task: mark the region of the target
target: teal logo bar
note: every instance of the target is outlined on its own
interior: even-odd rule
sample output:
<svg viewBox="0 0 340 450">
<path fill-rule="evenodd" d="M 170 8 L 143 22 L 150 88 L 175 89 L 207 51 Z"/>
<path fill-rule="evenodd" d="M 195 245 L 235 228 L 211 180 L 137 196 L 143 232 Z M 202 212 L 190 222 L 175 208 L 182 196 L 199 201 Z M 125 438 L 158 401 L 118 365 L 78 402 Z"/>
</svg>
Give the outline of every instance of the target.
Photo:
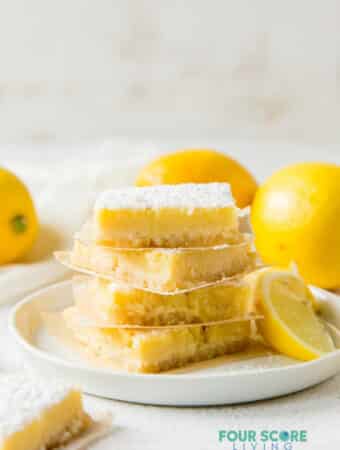
<svg viewBox="0 0 340 450">
<path fill-rule="evenodd" d="M 302 445 L 308 441 L 306 430 L 287 430 L 283 429 L 279 430 L 274 429 L 257 431 L 253 430 L 245 430 L 225 429 L 218 431 L 218 442 L 224 445 L 223 449 L 230 450 L 295 450 L 302 449 Z"/>
</svg>

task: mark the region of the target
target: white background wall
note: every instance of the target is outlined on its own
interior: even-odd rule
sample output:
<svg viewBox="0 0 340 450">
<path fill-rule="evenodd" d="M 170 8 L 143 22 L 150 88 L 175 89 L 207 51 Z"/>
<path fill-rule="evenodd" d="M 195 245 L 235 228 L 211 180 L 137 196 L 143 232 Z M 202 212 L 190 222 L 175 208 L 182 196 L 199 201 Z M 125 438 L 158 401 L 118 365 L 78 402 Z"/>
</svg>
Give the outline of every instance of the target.
<svg viewBox="0 0 340 450">
<path fill-rule="evenodd" d="M 340 2 L 335 0 L 60 0 L 55 2 L 43 0 L 0 0 L 0 143 L 28 141 L 38 143 L 96 140 L 113 135 L 144 136 L 219 136 L 233 138 L 279 139 L 327 144 L 340 141 L 339 121 L 340 113 L 340 70 L 337 58 L 340 54 Z"/>
</svg>

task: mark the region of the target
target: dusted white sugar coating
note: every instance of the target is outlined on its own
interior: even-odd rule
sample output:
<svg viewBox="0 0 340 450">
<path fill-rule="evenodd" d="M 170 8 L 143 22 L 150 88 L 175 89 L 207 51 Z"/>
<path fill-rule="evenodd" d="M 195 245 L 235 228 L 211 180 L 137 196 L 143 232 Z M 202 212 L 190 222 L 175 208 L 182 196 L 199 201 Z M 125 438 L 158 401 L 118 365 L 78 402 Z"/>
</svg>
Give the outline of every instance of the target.
<svg viewBox="0 0 340 450">
<path fill-rule="evenodd" d="M 113 210 L 118 209 L 143 209 L 150 208 L 154 209 L 167 208 L 184 208 L 188 209 L 203 208 L 220 208 L 234 206 L 234 200 L 231 194 L 229 183 L 217 183 L 195 184 L 191 184 L 163 185 L 147 187 L 130 187 L 105 191 L 97 199 L 95 206 L 96 211 L 103 209 Z"/>
<path fill-rule="evenodd" d="M 4 375 L 0 377 L 0 443 L 9 436 L 14 433 L 23 430 L 27 425 L 40 418 L 42 413 L 47 409 L 54 406 L 64 400 L 72 390 L 64 385 L 54 380 L 44 381 L 38 378 L 20 375 Z"/>
</svg>

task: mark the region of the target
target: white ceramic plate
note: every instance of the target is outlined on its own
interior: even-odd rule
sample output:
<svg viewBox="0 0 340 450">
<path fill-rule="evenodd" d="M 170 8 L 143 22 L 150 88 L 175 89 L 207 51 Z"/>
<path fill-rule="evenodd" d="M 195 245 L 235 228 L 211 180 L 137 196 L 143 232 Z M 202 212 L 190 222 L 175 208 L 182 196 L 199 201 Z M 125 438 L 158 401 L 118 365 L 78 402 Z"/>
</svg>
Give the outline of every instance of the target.
<svg viewBox="0 0 340 450">
<path fill-rule="evenodd" d="M 197 365 L 184 372 L 157 374 L 129 374 L 106 368 L 98 368 L 83 355 L 70 349 L 48 333 L 39 317 L 41 311 L 57 312 L 72 304 L 71 281 L 66 281 L 46 288 L 29 296 L 16 306 L 10 318 L 10 329 L 26 360 L 37 372 L 49 376 L 58 376 L 73 384 L 80 386 L 87 393 L 113 399 L 149 404 L 160 405 L 188 406 L 229 404 L 253 401 L 279 396 L 299 391 L 319 383 L 335 375 L 340 369 L 340 350 L 314 361 L 303 363 L 278 355 L 265 355 L 254 352 L 253 357 L 243 358 L 230 356 L 228 362 L 222 359 L 219 364 Z M 340 298 L 322 290 L 314 288 L 314 293 L 322 303 L 323 314 L 327 320 L 340 328 Z M 335 344 L 340 348 L 340 340 Z"/>
</svg>

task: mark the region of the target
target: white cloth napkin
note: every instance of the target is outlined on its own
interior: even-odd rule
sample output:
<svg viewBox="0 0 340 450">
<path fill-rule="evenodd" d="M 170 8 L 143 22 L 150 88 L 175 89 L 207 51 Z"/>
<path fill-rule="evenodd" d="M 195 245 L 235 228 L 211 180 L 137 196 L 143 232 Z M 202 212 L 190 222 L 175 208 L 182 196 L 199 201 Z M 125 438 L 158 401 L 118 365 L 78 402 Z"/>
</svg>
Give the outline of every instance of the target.
<svg viewBox="0 0 340 450">
<path fill-rule="evenodd" d="M 31 190 L 37 207 L 40 223 L 40 232 L 35 246 L 22 263 L 8 265 L 0 267 L 0 303 L 13 302 L 38 289 L 63 279 L 71 275 L 70 271 L 54 260 L 53 251 L 70 248 L 74 234 L 89 215 L 96 196 L 103 190 L 110 188 L 131 184 L 138 170 L 143 163 L 134 157 L 133 161 L 126 161 L 98 163 L 77 164 L 73 163 L 65 166 L 55 167 L 50 167 L 43 172 L 29 168 L 21 167 L 19 172 L 23 177 Z"/>
</svg>

